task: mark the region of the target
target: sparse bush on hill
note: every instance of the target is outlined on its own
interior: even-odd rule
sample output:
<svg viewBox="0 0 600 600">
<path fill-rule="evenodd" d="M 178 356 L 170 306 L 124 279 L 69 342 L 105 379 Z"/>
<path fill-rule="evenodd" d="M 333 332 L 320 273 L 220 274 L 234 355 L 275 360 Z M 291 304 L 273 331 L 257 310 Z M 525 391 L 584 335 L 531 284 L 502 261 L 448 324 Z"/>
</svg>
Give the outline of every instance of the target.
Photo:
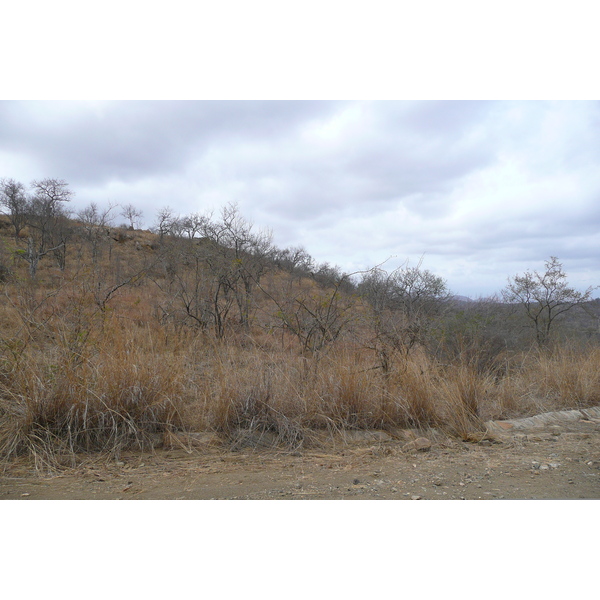
<svg viewBox="0 0 600 600">
<path fill-rule="evenodd" d="M 111 204 L 104 210 L 100 210 L 95 203 L 91 204 L 77 213 L 77 218 L 81 226 L 84 238 L 91 251 L 91 260 L 93 264 L 96 264 L 100 258 L 101 252 L 103 247 L 111 242 L 110 229 L 114 220 L 114 216 L 110 213 L 117 207 Z"/>
<path fill-rule="evenodd" d="M 590 288 L 582 293 L 569 286 L 561 264 L 556 257 L 551 257 L 545 264 L 545 269 L 543 273 L 529 271 L 522 275 L 517 275 L 510 279 L 508 285 L 503 292 L 505 302 L 521 305 L 535 332 L 536 340 L 539 346 L 547 346 L 550 342 L 557 320 L 568 311 L 589 301 L 594 288 Z"/>
<path fill-rule="evenodd" d="M 179 236 L 164 237 L 161 247 L 161 260 L 164 276 L 154 276 L 154 281 L 164 294 L 164 301 L 160 308 L 165 318 L 205 331 L 210 327 L 218 339 L 224 338 L 232 324 L 248 333 L 256 306 L 256 290 L 265 274 L 272 266 L 271 255 L 272 251 L 271 236 L 269 232 L 254 232 L 252 225 L 243 219 L 235 205 L 227 205 L 216 220 L 209 216 L 196 219 L 198 237 L 186 239 Z M 161 211 L 159 219 L 165 220 L 167 212 Z M 231 319 L 235 312 L 238 319 Z"/>
<path fill-rule="evenodd" d="M 0 206 L 4 207 L 4 211 L 14 229 L 14 234 L 15 240 L 18 240 L 22 231 L 26 225 L 26 219 L 29 201 L 26 194 L 26 190 L 23 184 L 12 179 L 0 179 Z"/>
<path fill-rule="evenodd" d="M 421 263 L 415 267 L 403 266 L 389 273 L 377 268 L 364 274 L 358 288 L 358 293 L 365 299 L 367 306 L 367 330 L 370 335 L 368 345 L 377 355 L 380 368 L 387 374 L 392 368 L 397 355 L 406 358 L 415 346 L 424 346 L 437 319 L 441 315 L 449 299 L 449 292 L 443 279 L 426 270 L 421 269 Z"/>
<path fill-rule="evenodd" d="M 557 337 L 551 350 L 537 343 L 520 304 L 495 301 L 462 302 L 451 297 L 443 280 L 418 266 L 387 273 L 379 268 L 360 274 L 360 282 L 328 265 L 319 265 L 302 249 L 275 249 L 268 232 L 255 231 L 232 204 L 216 215 L 177 216 L 164 211 L 156 233 L 111 227 L 110 213 L 92 205 L 64 223 L 69 236 L 60 261 L 37 260 L 32 278 L 32 263 L 19 258 L 28 251 L 29 236 L 38 236 L 35 248 L 50 252 L 54 242 L 39 242 L 43 228 L 15 225 L 13 214 L 4 215 L 0 236 L 0 456 L 3 461 L 24 454 L 34 457 L 40 469 L 74 461 L 78 451 L 120 452 L 124 448 L 151 449 L 176 430 L 212 429 L 231 441 L 247 434 L 268 435 L 291 448 L 310 444 L 312 429 L 436 427 L 465 438 L 488 419 L 528 413 L 533 410 L 585 406 L 600 402 L 600 356 L 597 303 L 575 298 L 585 310 L 564 312 L 550 324 Z M 45 239 L 59 240 L 61 235 L 54 230 Z"/>
</svg>

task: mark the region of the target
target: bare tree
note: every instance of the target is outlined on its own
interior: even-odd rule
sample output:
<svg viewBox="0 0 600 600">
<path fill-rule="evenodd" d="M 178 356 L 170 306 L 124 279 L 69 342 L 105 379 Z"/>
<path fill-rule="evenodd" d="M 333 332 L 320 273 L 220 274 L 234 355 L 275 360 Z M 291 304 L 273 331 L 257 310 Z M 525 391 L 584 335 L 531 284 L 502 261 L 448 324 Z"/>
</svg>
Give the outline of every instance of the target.
<svg viewBox="0 0 600 600">
<path fill-rule="evenodd" d="M 166 303 L 160 307 L 163 312 L 163 319 L 173 321 L 176 325 L 184 325 L 203 331 L 212 327 L 216 339 L 221 339 L 225 336 L 230 312 L 235 302 L 235 297 L 230 287 L 226 268 L 220 266 L 209 244 L 195 244 L 191 245 L 172 245 L 168 251 L 172 256 L 164 257 L 170 261 L 169 276 L 166 284 L 155 280 L 157 284 L 166 294 Z"/>
<path fill-rule="evenodd" d="M 133 204 L 129 204 L 124 206 L 120 214 L 129 221 L 129 226 L 132 230 L 141 223 L 143 216 L 143 211 L 134 207 Z"/>
<path fill-rule="evenodd" d="M 556 257 L 551 257 L 545 264 L 545 271 L 541 273 L 534 271 L 528 271 L 521 275 L 517 275 L 509 279 L 509 285 L 501 292 L 505 302 L 520 305 L 523 309 L 534 330 L 538 346 L 543 347 L 548 345 L 550 337 L 558 318 L 566 312 L 590 299 L 592 291 L 597 288 L 591 287 L 582 293 L 569 286 L 566 275 L 562 265 Z"/>
<path fill-rule="evenodd" d="M 350 326 L 358 318 L 355 309 L 357 296 L 343 292 L 349 275 L 343 274 L 335 281 L 331 281 L 328 286 L 323 286 L 316 291 L 300 286 L 296 293 L 290 293 L 282 299 L 277 300 L 270 294 L 271 299 L 275 301 L 278 309 L 275 316 L 284 330 L 293 334 L 300 342 L 303 353 L 318 354 L 338 339 Z"/>
<path fill-rule="evenodd" d="M 273 254 L 273 260 L 278 267 L 286 270 L 291 273 L 302 276 L 309 276 L 315 269 L 314 259 L 302 246 L 294 247 L 286 248 L 282 250 L 276 249 Z"/>
<path fill-rule="evenodd" d="M 41 180 L 36 180 L 32 182 L 33 193 L 32 208 L 29 225 L 39 229 L 41 238 L 46 237 L 45 245 L 52 247 L 47 252 L 52 252 L 60 269 L 64 271 L 66 263 L 67 244 L 72 232 L 70 220 L 70 211 L 64 207 L 64 203 L 69 202 L 74 194 L 69 188 L 66 181 L 52 178 L 48 178 Z"/>
<path fill-rule="evenodd" d="M 167 206 L 168 207 L 161 208 L 157 213 L 155 225 L 153 226 L 152 230 L 158 233 L 160 241 L 163 241 L 164 236 L 169 235 L 174 235 L 180 227 L 179 222 L 179 217 L 174 212 L 172 208 Z"/>
<path fill-rule="evenodd" d="M 57 207 L 59 203 L 68 202 L 75 194 L 70 190 L 66 181 L 52 178 L 47 178 L 42 180 L 36 180 L 32 181 L 32 186 L 35 197 L 49 212 Z"/>
<path fill-rule="evenodd" d="M 0 182 L 0 205 L 4 207 L 15 232 L 15 240 L 18 240 L 21 231 L 26 225 L 28 206 L 28 200 L 25 187 L 21 182 L 18 182 L 13 179 L 2 179 Z"/>
<path fill-rule="evenodd" d="M 82 225 L 85 236 L 91 245 L 92 253 L 92 261 L 95 265 L 99 256 L 100 245 L 102 241 L 108 239 L 108 229 L 112 224 L 114 217 L 110 214 L 117 206 L 110 204 L 108 208 L 104 210 L 100 210 L 96 203 L 92 203 L 77 213 L 77 217 Z"/>
<path fill-rule="evenodd" d="M 377 267 L 366 273 L 358 287 L 359 294 L 367 300 L 369 310 L 368 317 L 373 332 L 368 347 L 376 352 L 382 369 L 386 374 L 391 368 L 394 355 L 398 353 L 407 356 L 415 345 L 424 344 L 433 322 L 434 317 L 438 315 L 446 304 L 450 297 L 445 281 L 427 270 L 421 269 L 422 260 L 416 267 L 403 266 L 389 273 Z"/>
<path fill-rule="evenodd" d="M 189 239 L 176 239 L 165 250 L 162 257 L 167 280 L 155 281 L 166 292 L 168 300 L 162 309 L 173 319 L 177 313 L 187 323 L 203 330 L 212 325 L 216 337 L 220 339 L 225 336 L 233 311 L 237 306 L 238 322 L 244 329 L 248 330 L 253 309 L 255 289 L 271 263 L 269 258 L 272 249 L 270 232 L 254 232 L 252 225 L 241 216 L 236 205 L 230 204 L 222 210 L 218 219 L 208 215 L 192 215 L 191 219 L 181 219 L 188 227 L 186 232 Z"/>
<path fill-rule="evenodd" d="M 40 181 L 33 181 L 32 186 L 34 193 L 27 204 L 26 223 L 28 227 L 27 248 L 19 254 L 29 263 L 30 277 L 35 278 L 40 260 L 52 252 L 57 260 L 59 268 L 64 269 L 66 260 L 66 247 L 71 231 L 69 220 L 69 212 L 63 207 L 63 203 L 70 201 L 73 194 L 65 181 L 54 179 L 45 179 Z"/>
<path fill-rule="evenodd" d="M 242 217 L 236 204 L 229 204 L 222 209 L 220 219 L 215 221 L 207 221 L 202 231 L 203 235 L 210 243 L 212 251 L 207 258 L 207 264 L 212 273 L 225 282 L 224 288 L 233 294 L 238 307 L 240 323 L 246 330 L 249 326 L 250 313 L 254 288 L 260 281 L 270 264 L 270 258 L 272 251 L 272 236 L 270 231 L 253 232 L 253 225 Z"/>
<path fill-rule="evenodd" d="M 198 235 L 205 231 L 210 220 L 210 216 L 206 215 L 202 215 L 199 213 L 192 213 L 192 214 L 185 216 L 181 219 L 181 230 L 183 234 L 187 235 L 189 239 L 193 239 Z"/>
</svg>

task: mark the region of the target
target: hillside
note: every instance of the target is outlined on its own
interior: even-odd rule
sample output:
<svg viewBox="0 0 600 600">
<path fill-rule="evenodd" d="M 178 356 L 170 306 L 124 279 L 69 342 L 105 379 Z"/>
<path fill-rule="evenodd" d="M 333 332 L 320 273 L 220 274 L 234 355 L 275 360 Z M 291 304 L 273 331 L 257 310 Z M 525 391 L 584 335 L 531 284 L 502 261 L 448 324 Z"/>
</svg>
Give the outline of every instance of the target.
<svg viewBox="0 0 600 600">
<path fill-rule="evenodd" d="M 152 448 L 178 431 L 212 431 L 233 444 L 242 431 L 274 436 L 275 443 L 292 450 L 310 445 L 311 431 L 435 427 L 461 439 L 482 429 L 484 421 L 547 410 L 590 406 L 600 402 L 597 300 L 568 312 L 553 330 L 552 346 L 538 348 L 519 307 L 492 301 L 467 302 L 452 298 L 442 279 L 419 267 L 387 273 L 377 269 L 351 277 L 328 265 L 319 265 L 301 249 L 275 249 L 266 233 L 254 231 L 234 207 L 226 207 L 218 217 L 203 220 L 193 234 L 167 228 L 152 232 L 65 219 L 56 220 L 43 239 L 41 225 L 23 228 L 17 236 L 8 218 L 0 218 L 0 457 L 6 461 L 27 455 L 40 467 L 61 465 L 78 452 L 111 452 Z"/>
</svg>

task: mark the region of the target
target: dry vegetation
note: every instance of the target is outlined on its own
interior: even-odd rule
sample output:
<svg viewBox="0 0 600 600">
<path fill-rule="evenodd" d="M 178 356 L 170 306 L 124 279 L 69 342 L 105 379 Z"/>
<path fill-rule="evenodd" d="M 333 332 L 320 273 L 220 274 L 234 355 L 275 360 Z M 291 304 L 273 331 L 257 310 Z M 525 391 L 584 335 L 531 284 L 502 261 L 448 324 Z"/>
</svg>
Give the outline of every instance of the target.
<svg viewBox="0 0 600 600">
<path fill-rule="evenodd" d="M 218 245 L 208 238 L 108 228 L 94 240 L 75 221 L 61 264 L 45 256 L 33 278 L 19 252 L 28 236 L 26 227 L 17 239 L 7 218 L 0 231 L 0 459 L 5 462 L 28 453 L 39 467 L 61 464 L 83 451 L 119 453 L 124 448 L 148 449 L 169 441 L 172 431 L 212 430 L 232 439 L 240 429 L 274 433 L 287 449 L 309 444 L 314 429 L 423 427 L 434 426 L 461 437 L 483 428 L 484 420 L 555 409 L 600 404 L 600 349 L 594 336 L 584 340 L 589 322 L 549 347 L 539 348 L 525 335 L 519 315 L 497 303 L 458 304 L 436 291 L 432 306 L 403 304 L 401 309 L 379 304 L 358 285 L 330 267 L 297 267 L 288 251 L 268 254 L 267 239 L 257 240 L 263 245 L 237 248 L 225 239 Z"/>
</svg>

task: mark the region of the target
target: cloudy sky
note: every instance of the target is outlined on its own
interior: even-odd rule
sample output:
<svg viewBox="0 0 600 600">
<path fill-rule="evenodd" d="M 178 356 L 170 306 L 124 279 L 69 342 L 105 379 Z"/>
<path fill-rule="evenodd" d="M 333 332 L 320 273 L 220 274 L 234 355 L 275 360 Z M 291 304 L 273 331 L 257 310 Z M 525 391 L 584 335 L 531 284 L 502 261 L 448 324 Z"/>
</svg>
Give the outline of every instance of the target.
<svg viewBox="0 0 600 600">
<path fill-rule="evenodd" d="M 509 276 L 529 268 L 540 269 L 551 255 L 561 258 L 572 282 L 582 288 L 600 283 L 600 102 L 422 101 L 126 101 L 110 102 L 0 101 L 0 175 L 26 182 L 50 176 L 66 180 L 76 195 L 71 207 L 77 211 L 94 201 L 101 206 L 132 203 L 144 212 L 145 227 L 151 227 L 159 209 L 168 205 L 180 214 L 218 210 L 229 202 L 237 202 L 243 215 L 258 228 L 270 228 L 277 247 L 302 246 L 319 262 L 330 262 L 351 273 L 386 261 L 388 270 L 408 260 L 414 266 L 423 256 L 423 266 L 446 279 L 452 292 L 475 297 L 500 291 Z"/>
</svg>

